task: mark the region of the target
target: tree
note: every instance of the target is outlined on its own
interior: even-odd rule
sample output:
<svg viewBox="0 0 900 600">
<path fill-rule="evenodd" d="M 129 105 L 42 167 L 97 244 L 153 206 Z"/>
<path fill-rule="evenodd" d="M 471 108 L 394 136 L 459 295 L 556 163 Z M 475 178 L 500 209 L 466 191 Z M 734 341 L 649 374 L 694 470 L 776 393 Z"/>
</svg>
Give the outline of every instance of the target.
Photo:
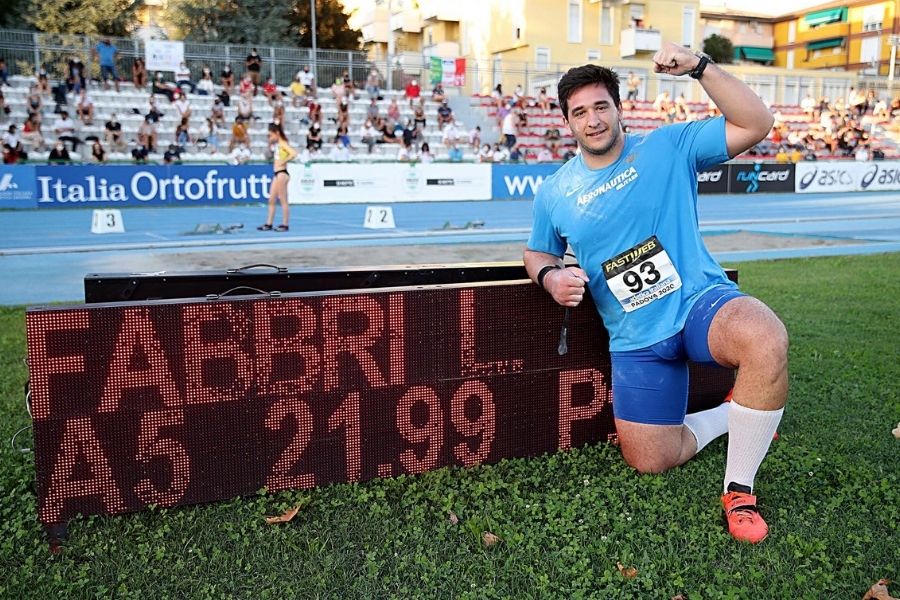
<svg viewBox="0 0 900 600">
<path fill-rule="evenodd" d="M 45 33 L 102 35 L 120 37 L 127 36 L 137 24 L 136 10 L 143 4 L 142 0 L 46 0 L 31 3 L 25 19 L 38 30 Z"/>
<path fill-rule="evenodd" d="M 27 5 L 24 0 L 0 0 L 0 27 L 17 28 L 22 28 L 27 25 L 23 15 Z"/>
<path fill-rule="evenodd" d="M 712 34 L 703 41 L 703 52 L 709 55 L 717 63 L 731 64 L 734 59 L 734 48 L 732 42 L 728 38 L 716 34 Z"/>
<path fill-rule="evenodd" d="M 337 0 L 315 0 L 316 11 L 317 48 L 354 50 L 360 48 L 360 32 L 351 28 L 348 23 L 348 15 L 344 13 L 343 8 Z M 302 47 L 312 47 L 312 36 L 309 0 L 294 0 L 290 18 L 292 29 L 292 35 L 297 36 L 294 43 Z"/>
</svg>

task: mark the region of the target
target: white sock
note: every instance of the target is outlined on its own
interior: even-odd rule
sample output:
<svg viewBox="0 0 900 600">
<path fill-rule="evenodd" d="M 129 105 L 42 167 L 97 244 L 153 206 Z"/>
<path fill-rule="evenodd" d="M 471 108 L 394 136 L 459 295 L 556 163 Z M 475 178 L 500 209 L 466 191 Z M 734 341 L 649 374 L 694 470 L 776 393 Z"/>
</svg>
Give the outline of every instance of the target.
<svg viewBox="0 0 900 600">
<path fill-rule="evenodd" d="M 715 439 L 728 431 L 728 416 L 731 403 L 727 402 L 720 405 L 712 409 L 685 415 L 684 424 L 691 432 L 695 438 L 698 452 Z"/>
<path fill-rule="evenodd" d="M 727 486 L 731 482 L 746 486 L 752 490 L 756 473 L 768 450 L 783 413 L 783 409 L 769 411 L 752 409 L 733 402 L 728 417 L 728 428 L 729 438 L 723 490 L 727 492 Z"/>
</svg>

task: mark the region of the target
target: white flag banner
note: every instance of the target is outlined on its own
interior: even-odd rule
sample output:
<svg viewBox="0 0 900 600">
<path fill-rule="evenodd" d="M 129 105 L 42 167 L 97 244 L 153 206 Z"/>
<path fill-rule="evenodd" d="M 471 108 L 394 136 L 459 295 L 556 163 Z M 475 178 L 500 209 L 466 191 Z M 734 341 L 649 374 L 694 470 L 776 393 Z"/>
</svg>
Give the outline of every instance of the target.
<svg viewBox="0 0 900 600">
<path fill-rule="evenodd" d="M 147 40 L 145 44 L 145 57 L 146 69 L 149 71 L 176 71 L 184 60 L 184 43 L 180 41 Z"/>
</svg>

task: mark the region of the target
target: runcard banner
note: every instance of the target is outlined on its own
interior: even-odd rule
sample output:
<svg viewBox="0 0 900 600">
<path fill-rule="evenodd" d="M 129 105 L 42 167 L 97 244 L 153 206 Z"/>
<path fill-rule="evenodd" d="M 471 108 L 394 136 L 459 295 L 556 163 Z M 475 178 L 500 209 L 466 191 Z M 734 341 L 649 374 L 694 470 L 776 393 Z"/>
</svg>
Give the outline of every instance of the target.
<svg viewBox="0 0 900 600">
<path fill-rule="evenodd" d="M 830 161 L 826 162 L 801 162 L 796 165 L 796 193 L 871 191 L 900 191 L 900 161 L 882 161 L 866 162 L 844 161 Z"/>
<path fill-rule="evenodd" d="M 491 200 L 491 164 L 434 163 L 430 164 L 410 163 L 366 164 L 328 163 L 289 164 L 289 202 L 295 204 L 354 203 L 477 200 Z"/>
<path fill-rule="evenodd" d="M 184 60 L 184 43 L 180 41 L 147 40 L 145 43 L 145 59 L 147 71 L 176 71 Z"/>
</svg>

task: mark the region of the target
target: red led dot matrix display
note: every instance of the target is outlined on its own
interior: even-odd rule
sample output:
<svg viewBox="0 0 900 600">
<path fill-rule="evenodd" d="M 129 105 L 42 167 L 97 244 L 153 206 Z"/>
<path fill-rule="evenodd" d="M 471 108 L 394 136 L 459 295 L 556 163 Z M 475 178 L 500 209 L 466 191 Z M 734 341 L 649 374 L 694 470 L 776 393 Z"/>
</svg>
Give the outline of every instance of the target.
<svg viewBox="0 0 900 600">
<path fill-rule="evenodd" d="M 568 355 L 559 356 L 556 349 L 564 310 L 530 282 L 507 282 L 465 286 L 227 299 L 213 302 L 176 300 L 30 309 L 26 316 L 33 409 L 39 517 L 45 524 L 62 523 L 77 514 L 112 514 L 139 510 L 149 504 L 170 506 L 218 500 L 269 489 L 301 488 L 425 471 L 449 465 L 467 466 L 541 454 L 614 438 L 607 337 L 594 308 L 586 304 L 571 312 Z M 732 370 L 692 366 L 691 407 L 696 410 L 719 403 L 733 383 Z"/>
</svg>

